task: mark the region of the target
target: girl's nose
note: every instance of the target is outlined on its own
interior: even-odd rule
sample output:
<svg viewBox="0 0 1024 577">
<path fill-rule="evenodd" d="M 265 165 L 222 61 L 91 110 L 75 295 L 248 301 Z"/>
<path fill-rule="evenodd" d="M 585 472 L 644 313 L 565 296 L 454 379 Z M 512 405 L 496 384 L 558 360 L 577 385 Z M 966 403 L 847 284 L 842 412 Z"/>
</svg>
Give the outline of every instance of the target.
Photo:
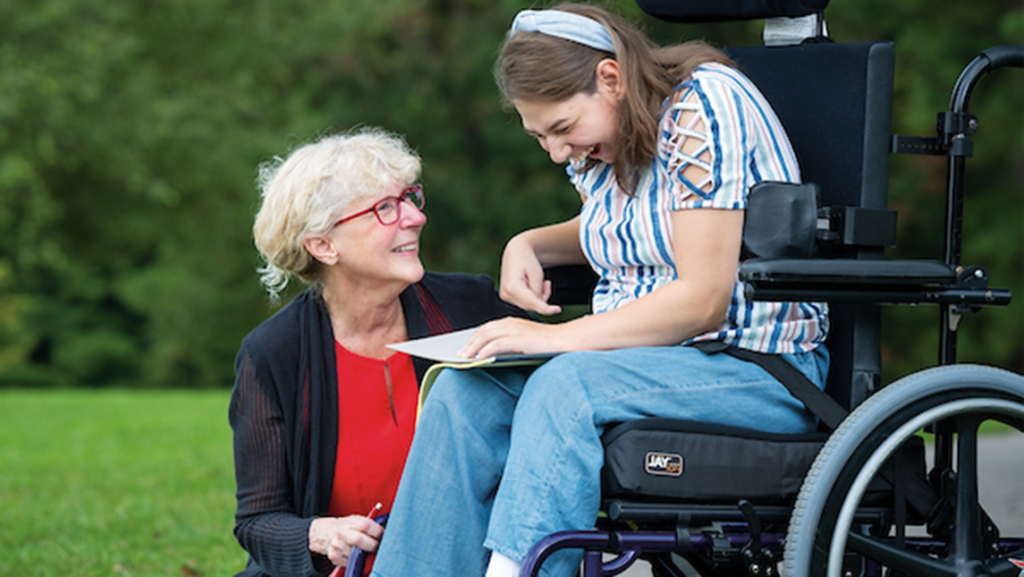
<svg viewBox="0 0 1024 577">
<path fill-rule="evenodd" d="M 572 149 L 570 144 L 549 137 L 542 141 L 543 148 L 548 152 L 552 162 L 557 164 L 561 164 L 565 162 L 569 159 Z"/>
</svg>

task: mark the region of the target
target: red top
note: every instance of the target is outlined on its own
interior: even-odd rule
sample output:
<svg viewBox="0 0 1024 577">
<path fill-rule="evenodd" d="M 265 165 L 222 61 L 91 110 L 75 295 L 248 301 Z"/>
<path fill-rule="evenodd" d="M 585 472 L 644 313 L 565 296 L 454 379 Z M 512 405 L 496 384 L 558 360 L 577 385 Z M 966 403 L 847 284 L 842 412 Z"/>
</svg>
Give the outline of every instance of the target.
<svg viewBox="0 0 1024 577">
<path fill-rule="evenodd" d="M 386 360 L 371 359 L 352 353 L 336 342 L 337 369 L 339 377 L 339 434 L 333 487 L 328 512 L 329 516 L 366 515 L 379 501 L 383 506 L 373 517 L 390 511 L 413 435 L 418 401 L 418 384 L 411 357 L 397 352 Z M 393 409 L 388 390 L 388 378 L 391 382 Z"/>
</svg>

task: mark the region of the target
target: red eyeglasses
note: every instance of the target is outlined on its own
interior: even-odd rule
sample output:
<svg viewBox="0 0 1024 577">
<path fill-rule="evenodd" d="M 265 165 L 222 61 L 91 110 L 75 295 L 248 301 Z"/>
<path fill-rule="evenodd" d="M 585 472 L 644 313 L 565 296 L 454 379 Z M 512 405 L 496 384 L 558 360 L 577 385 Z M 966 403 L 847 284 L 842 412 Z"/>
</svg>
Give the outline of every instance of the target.
<svg viewBox="0 0 1024 577">
<path fill-rule="evenodd" d="M 382 225 L 394 224 L 400 218 L 400 201 L 407 201 L 421 211 L 425 204 L 424 192 L 421 184 L 414 184 L 404 189 L 398 197 L 387 197 L 379 201 L 370 208 L 338 220 L 333 226 L 337 226 L 355 218 L 373 212 Z"/>
</svg>

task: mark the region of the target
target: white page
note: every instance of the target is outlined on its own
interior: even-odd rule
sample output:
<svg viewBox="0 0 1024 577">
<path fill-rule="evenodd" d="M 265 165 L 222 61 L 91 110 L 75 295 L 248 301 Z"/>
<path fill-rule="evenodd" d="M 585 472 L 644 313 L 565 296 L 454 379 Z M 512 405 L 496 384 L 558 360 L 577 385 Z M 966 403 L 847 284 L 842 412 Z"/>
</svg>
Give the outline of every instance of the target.
<svg viewBox="0 0 1024 577">
<path fill-rule="evenodd" d="M 458 352 L 463 347 L 475 330 L 475 327 L 459 331 L 397 343 L 390 344 L 386 347 L 414 356 L 447 363 L 463 363 L 472 362 L 474 359 L 468 359 L 458 356 Z"/>
<path fill-rule="evenodd" d="M 502 354 L 486 359 L 469 359 L 461 357 L 457 354 L 462 348 L 476 329 L 474 327 L 440 335 L 415 339 L 403 342 L 388 344 L 387 347 L 410 355 L 443 363 L 463 364 L 494 360 L 505 363 L 549 359 L 558 353 L 544 353 L 530 354 L 508 353 Z"/>
</svg>

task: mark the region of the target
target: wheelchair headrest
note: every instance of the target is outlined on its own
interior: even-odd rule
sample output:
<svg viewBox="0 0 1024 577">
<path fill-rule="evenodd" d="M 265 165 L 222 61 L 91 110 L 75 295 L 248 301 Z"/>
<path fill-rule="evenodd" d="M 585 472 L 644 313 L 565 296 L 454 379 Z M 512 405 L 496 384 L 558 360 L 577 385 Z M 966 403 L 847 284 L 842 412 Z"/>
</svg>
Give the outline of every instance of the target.
<svg viewBox="0 0 1024 577">
<path fill-rule="evenodd" d="M 759 19 L 777 17 L 799 17 L 822 11 L 828 4 L 830 0 L 636 0 L 639 7 L 653 17 L 670 22 L 711 22 Z"/>
</svg>

